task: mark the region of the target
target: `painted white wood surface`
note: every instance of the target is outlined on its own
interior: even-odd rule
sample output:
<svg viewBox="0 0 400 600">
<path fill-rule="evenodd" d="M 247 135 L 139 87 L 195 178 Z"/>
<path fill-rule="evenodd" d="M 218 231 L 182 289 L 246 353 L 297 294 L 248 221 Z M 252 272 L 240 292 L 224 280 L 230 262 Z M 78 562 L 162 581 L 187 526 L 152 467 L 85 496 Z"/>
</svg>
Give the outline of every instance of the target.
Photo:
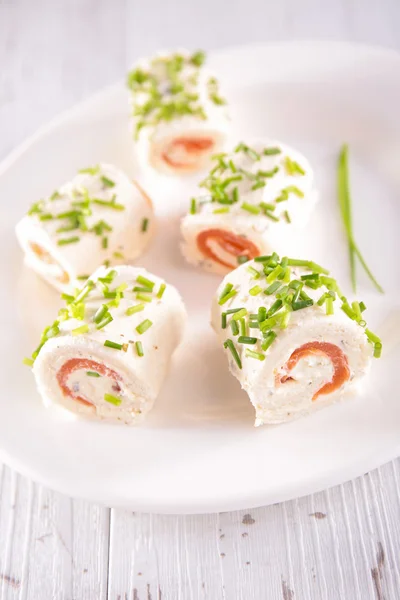
<svg viewBox="0 0 400 600">
<path fill-rule="evenodd" d="M 108 509 L 62 496 L 27 480 L 3 466 L 1 470 L 0 509 L 0 600 L 223 600 L 400 600 L 400 463 L 399 459 L 354 481 L 319 494 L 278 505 L 253 510 L 203 516 L 155 516 Z M 400 48 L 400 0 L 202 0 L 0 0 L 0 159 L 40 125 L 94 91 L 122 77 L 133 59 L 162 47 L 182 46 L 212 48 L 246 42 L 309 38 L 343 39 Z"/>
</svg>

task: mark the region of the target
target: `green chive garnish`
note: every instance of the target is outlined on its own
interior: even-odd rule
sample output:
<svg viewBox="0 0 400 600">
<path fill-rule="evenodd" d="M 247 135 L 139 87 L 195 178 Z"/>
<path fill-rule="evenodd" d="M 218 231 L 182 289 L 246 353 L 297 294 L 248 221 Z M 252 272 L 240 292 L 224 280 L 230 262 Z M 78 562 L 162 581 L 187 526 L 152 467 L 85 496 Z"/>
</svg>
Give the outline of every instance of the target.
<svg viewBox="0 0 400 600">
<path fill-rule="evenodd" d="M 246 348 L 245 352 L 246 356 L 252 358 L 256 359 L 260 361 L 264 361 L 265 359 L 265 355 L 261 353 L 250 350 Z"/>
<path fill-rule="evenodd" d="M 142 285 L 146 287 L 146 288 L 150 288 L 150 290 L 153 290 L 155 283 L 149 279 L 141 275 L 140 274 L 136 279 L 137 282 Z"/>
<path fill-rule="evenodd" d="M 381 340 L 378 336 L 368 329 L 365 329 L 365 333 L 367 337 L 372 343 L 377 344 L 377 343 L 381 344 Z"/>
<path fill-rule="evenodd" d="M 102 247 L 103 249 L 107 249 L 108 247 L 108 239 L 107 237 L 103 237 L 102 240 Z"/>
<path fill-rule="evenodd" d="M 109 340 L 107 340 L 104 342 L 104 346 L 115 349 L 120 350 L 123 348 L 123 345 Z"/>
<path fill-rule="evenodd" d="M 227 283 L 224 288 L 219 298 L 219 300 L 222 300 L 233 288 L 233 284 L 229 283 Z"/>
<path fill-rule="evenodd" d="M 233 342 L 231 339 L 227 339 L 224 344 L 224 347 L 229 349 L 239 369 L 242 369 L 242 365 L 241 360 Z"/>
<path fill-rule="evenodd" d="M 139 357 L 143 357 L 144 355 L 142 342 L 138 341 L 135 344 L 137 354 Z"/>
<path fill-rule="evenodd" d="M 109 403 L 114 404 L 112 405 L 118 406 L 122 403 L 122 399 L 114 396 L 110 394 L 106 393 L 104 395 L 104 400 Z"/>
<path fill-rule="evenodd" d="M 281 153 L 281 152 L 280 148 L 276 147 L 272 147 L 270 148 L 266 148 L 263 150 L 263 154 L 268 156 L 269 155 L 276 155 Z"/>
<path fill-rule="evenodd" d="M 236 321 L 246 316 L 248 311 L 247 310 L 246 308 L 242 308 L 234 313 L 232 319 Z"/>
<path fill-rule="evenodd" d="M 226 329 L 227 323 L 227 315 L 224 311 L 221 315 L 221 327 L 222 329 Z"/>
<path fill-rule="evenodd" d="M 98 378 L 102 376 L 98 373 L 94 371 L 87 371 L 86 374 L 87 376 L 94 377 Z"/>
<path fill-rule="evenodd" d="M 259 279 L 261 275 L 259 271 L 257 271 L 254 267 L 250 266 L 248 266 L 247 269 L 247 271 L 253 275 L 253 279 Z"/>
<path fill-rule="evenodd" d="M 355 293 L 356 290 L 356 277 L 355 258 L 357 257 L 371 281 L 379 292 L 384 293 L 384 291 L 373 275 L 365 261 L 355 241 L 353 232 L 352 219 L 352 211 L 350 191 L 349 181 L 348 158 L 348 146 L 346 144 L 342 146 L 339 156 L 338 169 L 338 193 L 340 210 L 345 230 L 347 236 L 352 286 Z"/>
<path fill-rule="evenodd" d="M 232 333 L 235 337 L 236 336 L 239 334 L 239 327 L 238 323 L 234 320 L 232 319 L 230 323 L 231 329 L 232 329 Z"/>
<path fill-rule="evenodd" d="M 197 206 L 196 199 L 194 198 L 191 199 L 190 214 L 196 214 L 197 210 Z"/>
<path fill-rule="evenodd" d="M 110 208 L 114 210 L 121 211 L 125 210 L 125 206 L 121 204 L 119 204 L 112 200 L 109 201 L 96 198 L 90 200 L 95 204 L 105 207 Z"/>
<path fill-rule="evenodd" d="M 139 292 L 140 293 L 136 293 L 136 299 L 142 301 L 140 302 L 145 302 L 149 303 L 152 301 L 152 297 L 149 295 L 145 293 Z"/>
<path fill-rule="evenodd" d="M 149 319 L 146 319 L 136 327 L 136 331 L 141 335 L 147 331 L 153 324 Z"/>
<path fill-rule="evenodd" d="M 32 367 L 34 363 L 34 360 L 30 358 L 24 357 L 22 363 L 27 366 Z"/>
<path fill-rule="evenodd" d="M 84 334 L 88 332 L 89 330 L 89 326 L 90 325 L 86 324 L 72 330 L 71 332 L 73 336 Z"/>
<path fill-rule="evenodd" d="M 291 219 L 288 211 L 286 210 L 284 213 L 285 220 L 290 224 L 291 223 Z"/>
<path fill-rule="evenodd" d="M 238 343 L 253 345 L 257 343 L 257 338 L 254 337 L 244 336 L 241 335 L 238 339 Z"/>
<path fill-rule="evenodd" d="M 99 330 L 103 328 L 108 324 L 113 321 L 113 316 L 112 318 L 111 314 L 107 314 L 97 325 L 96 323 L 96 329 Z"/>
<path fill-rule="evenodd" d="M 253 287 L 249 290 L 250 295 L 255 296 L 262 292 L 262 288 L 258 285 L 257 285 Z"/>
<path fill-rule="evenodd" d="M 156 295 L 156 297 L 160 299 L 162 298 L 166 288 L 166 284 L 164 283 L 162 283 Z"/>
<path fill-rule="evenodd" d="M 125 314 L 129 316 L 138 312 L 140 312 L 144 310 L 145 309 L 145 305 L 143 304 L 138 304 L 134 306 L 132 306 L 127 309 Z"/>
<path fill-rule="evenodd" d="M 255 215 L 258 215 L 260 212 L 260 207 L 256 205 L 253 205 L 247 202 L 243 202 L 241 206 L 242 209 L 246 211 Z"/>
<path fill-rule="evenodd" d="M 270 331 L 264 335 L 264 338 L 261 344 L 263 351 L 267 351 L 268 349 L 276 338 L 277 334 L 273 331 Z"/>
<path fill-rule="evenodd" d="M 87 174 L 94 175 L 98 174 L 100 170 L 100 166 L 98 165 L 93 166 L 95 167 L 89 167 L 81 169 L 78 172 L 82 174 Z"/>
<path fill-rule="evenodd" d="M 103 184 L 107 187 L 113 187 L 115 186 L 115 182 L 103 175 L 102 177 L 101 175 L 101 180 Z"/>
<path fill-rule="evenodd" d="M 229 207 L 223 207 L 218 209 L 213 210 L 213 214 L 223 214 L 231 212 Z"/>
<path fill-rule="evenodd" d="M 66 238 L 58 240 L 57 244 L 61 246 L 79 242 L 80 240 L 81 239 L 77 236 L 73 236 L 75 237 L 67 238 Z"/>
<path fill-rule="evenodd" d="M 333 315 L 334 313 L 333 298 L 329 296 L 329 297 L 326 298 L 326 314 L 329 315 Z"/>
</svg>

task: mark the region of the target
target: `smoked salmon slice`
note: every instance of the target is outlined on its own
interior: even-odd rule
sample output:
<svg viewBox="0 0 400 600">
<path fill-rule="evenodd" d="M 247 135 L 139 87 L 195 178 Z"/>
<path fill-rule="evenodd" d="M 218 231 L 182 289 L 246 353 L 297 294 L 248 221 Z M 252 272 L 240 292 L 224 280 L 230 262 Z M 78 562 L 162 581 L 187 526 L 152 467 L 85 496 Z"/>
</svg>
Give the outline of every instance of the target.
<svg viewBox="0 0 400 600">
<path fill-rule="evenodd" d="M 237 265 L 233 265 L 226 262 L 217 256 L 210 246 L 210 242 L 216 242 L 221 249 L 230 254 L 235 258 L 239 256 L 246 256 L 249 260 L 259 256 L 259 250 L 255 244 L 249 240 L 245 238 L 228 231 L 220 229 L 209 229 L 201 232 L 197 237 L 197 245 L 199 249 L 205 257 L 229 269 L 234 269 Z"/>
<path fill-rule="evenodd" d="M 183 168 L 187 166 L 187 163 L 175 160 L 170 156 L 176 151 L 182 151 L 189 155 L 193 155 L 195 157 L 206 152 L 211 151 L 214 146 L 214 140 L 210 138 L 197 138 L 182 137 L 172 140 L 162 155 L 163 160 L 170 166 L 176 168 Z"/>
<path fill-rule="evenodd" d="M 350 377 L 350 371 L 347 357 L 341 349 L 337 345 L 326 342 L 319 342 L 315 341 L 306 343 L 295 350 L 291 355 L 284 368 L 289 373 L 297 364 L 303 358 L 313 355 L 324 355 L 328 357 L 332 364 L 334 371 L 331 381 L 324 384 L 313 396 L 313 402 L 319 395 L 331 393 L 340 388 Z M 278 384 L 282 384 L 286 382 L 295 379 L 289 375 L 282 376 L 278 375 L 276 380 Z"/>
</svg>

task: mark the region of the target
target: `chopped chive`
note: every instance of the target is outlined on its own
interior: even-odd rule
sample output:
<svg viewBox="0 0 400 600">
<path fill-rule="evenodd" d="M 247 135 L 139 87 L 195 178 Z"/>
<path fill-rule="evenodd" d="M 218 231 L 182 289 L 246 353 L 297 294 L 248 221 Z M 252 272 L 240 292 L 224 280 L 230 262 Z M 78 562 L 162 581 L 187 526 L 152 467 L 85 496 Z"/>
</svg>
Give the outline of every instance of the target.
<svg viewBox="0 0 400 600">
<path fill-rule="evenodd" d="M 82 275 L 77 276 L 77 280 L 84 281 L 86 281 L 90 276 L 91 275 L 84 274 Z"/>
<path fill-rule="evenodd" d="M 79 170 L 78 173 L 83 174 L 87 174 L 94 175 L 98 174 L 100 170 L 100 166 L 98 165 L 93 166 L 95 167 L 90 167 L 84 168 Z"/>
<path fill-rule="evenodd" d="M 145 309 L 145 305 L 143 304 L 137 304 L 137 305 L 129 307 L 127 309 L 125 314 L 129 316 L 138 312 L 140 312 Z"/>
<path fill-rule="evenodd" d="M 365 333 L 367 337 L 372 343 L 377 344 L 377 343 L 381 344 L 381 340 L 378 336 L 368 329 L 365 329 Z"/>
<path fill-rule="evenodd" d="M 233 284 L 229 283 L 227 283 L 224 288 L 219 298 L 220 301 L 225 295 L 227 295 L 233 288 Z"/>
<path fill-rule="evenodd" d="M 238 339 L 238 343 L 253 345 L 257 343 L 257 338 L 253 337 L 245 336 L 241 335 Z"/>
<path fill-rule="evenodd" d="M 276 292 L 281 286 L 282 285 L 280 281 L 276 281 L 273 283 L 268 287 L 264 290 L 264 294 L 269 295 L 270 295 Z"/>
<path fill-rule="evenodd" d="M 142 342 L 141 341 L 137 341 L 135 344 L 137 354 L 139 357 L 143 357 L 144 355 Z"/>
<path fill-rule="evenodd" d="M 149 319 L 146 319 L 136 327 L 136 331 L 141 335 L 147 331 L 153 324 Z"/>
<path fill-rule="evenodd" d="M 93 319 L 94 323 L 100 323 L 105 316 L 108 312 L 108 308 L 104 303 L 97 311 L 94 316 Z"/>
<path fill-rule="evenodd" d="M 149 295 L 144 293 L 138 292 L 140 293 L 136 293 L 136 299 L 141 301 L 144 302 L 150 303 L 152 301 L 152 297 Z"/>
<path fill-rule="evenodd" d="M 262 288 L 258 285 L 256 285 L 249 290 L 249 294 L 253 296 L 255 296 L 262 292 Z"/>
<path fill-rule="evenodd" d="M 361 320 L 362 320 L 362 316 L 359 302 L 355 301 L 353 301 L 352 304 L 352 308 L 356 315 L 356 318 L 358 322 Z"/>
<path fill-rule="evenodd" d="M 122 399 L 114 396 L 110 394 L 106 393 L 104 395 L 104 400 L 109 403 L 114 404 L 112 405 L 118 406 L 122 403 Z"/>
<path fill-rule="evenodd" d="M 278 222 L 279 220 L 279 218 L 275 215 L 266 210 L 264 211 L 264 215 L 275 222 Z"/>
<path fill-rule="evenodd" d="M 267 351 L 268 349 L 276 338 L 277 334 L 273 331 L 269 331 L 264 335 L 264 339 L 261 344 L 263 351 Z"/>
<path fill-rule="evenodd" d="M 116 185 L 114 181 L 110 179 L 103 175 L 102 177 L 101 175 L 101 180 L 103 184 L 107 187 L 113 187 Z"/>
<path fill-rule="evenodd" d="M 57 244 L 61 246 L 64 245 L 80 242 L 80 238 L 77 236 L 73 236 L 75 237 L 67 238 L 66 238 L 58 240 Z"/>
<path fill-rule="evenodd" d="M 113 254 L 113 256 L 114 258 L 123 260 L 125 258 L 124 254 L 118 251 L 114 251 Z"/>
<path fill-rule="evenodd" d="M 256 190 L 265 187 L 266 183 L 265 181 L 259 180 L 261 181 L 257 181 L 256 183 L 252 185 L 251 190 L 255 191 Z"/>
<path fill-rule="evenodd" d="M 246 348 L 245 352 L 246 356 L 252 358 L 256 359 L 260 361 L 264 361 L 265 359 L 265 355 L 261 353 L 250 350 Z"/>
<path fill-rule="evenodd" d="M 283 304 L 282 300 L 281 299 L 277 299 L 271 306 L 267 312 L 267 316 L 268 318 L 273 316 L 275 313 L 279 311 Z"/>
<path fill-rule="evenodd" d="M 230 325 L 232 330 L 232 334 L 235 336 L 237 336 L 239 333 L 239 328 L 238 323 L 234 320 L 233 319 L 230 321 Z"/>
<path fill-rule="evenodd" d="M 23 357 L 23 364 L 30 367 L 33 366 L 34 362 L 34 360 L 30 358 L 25 357 L 24 359 Z"/>
<path fill-rule="evenodd" d="M 270 284 L 271 283 L 275 281 L 282 272 L 283 270 L 281 266 L 279 265 L 277 265 L 273 270 L 266 278 L 266 282 Z"/>
<path fill-rule="evenodd" d="M 243 264 L 249 261 L 249 257 L 245 255 L 241 255 L 237 256 L 237 261 L 239 265 Z"/>
<path fill-rule="evenodd" d="M 264 210 L 268 211 L 272 211 L 272 212 L 276 209 L 276 205 L 263 202 L 260 202 L 259 206 Z"/>
<path fill-rule="evenodd" d="M 263 154 L 268 156 L 271 155 L 276 155 L 281 153 L 281 149 L 277 147 L 273 147 L 269 148 L 265 148 L 263 151 Z"/>
<path fill-rule="evenodd" d="M 119 204 L 112 200 L 109 201 L 96 198 L 95 198 L 91 201 L 95 204 L 105 207 L 110 208 L 114 210 L 121 211 L 125 210 L 125 206 L 121 204 Z"/>
<path fill-rule="evenodd" d="M 223 214 L 231 212 L 229 207 L 223 207 L 218 209 L 213 210 L 213 214 Z"/>
<path fill-rule="evenodd" d="M 138 275 L 136 279 L 137 282 L 142 285 L 153 290 L 155 283 L 151 280 L 141 275 Z"/>
<path fill-rule="evenodd" d="M 333 315 L 334 313 L 333 298 L 331 297 L 327 297 L 326 300 L 326 314 L 329 315 Z"/>
<path fill-rule="evenodd" d="M 164 293 L 166 288 L 166 284 L 164 283 L 162 283 L 156 295 L 157 298 L 161 299 Z"/>
<path fill-rule="evenodd" d="M 241 360 L 233 342 L 231 339 L 227 339 L 224 344 L 224 347 L 229 349 L 239 369 L 242 369 L 242 365 Z"/>
<path fill-rule="evenodd" d="M 103 249 L 107 249 L 108 247 L 108 237 L 103 237 L 102 240 L 102 247 Z"/>
<path fill-rule="evenodd" d="M 134 292 L 141 292 L 151 294 L 152 292 L 152 290 L 150 288 L 141 286 L 134 286 L 132 290 Z"/>
<path fill-rule="evenodd" d="M 254 258 L 255 263 L 256 262 L 260 262 L 262 263 L 266 262 L 269 262 L 271 258 L 271 255 L 264 255 L 262 256 L 258 256 Z"/>
<path fill-rule="evenodd" d="M 291 219 L 288 211 L 286 210 L 284 213 L 285 218 L 287 222 L 288 223 L 290 224 L 291 223 Z"/>
<path fill-rule="evenodd" d="M 104 347 L 108 347 L 113 349 L 122 350 L 123 346 L 124 345 L 108 340 L 107 339 L 104 343 Z"/>
<path fill-rule="evenodd" d="M 253 205 L 247 202 L 243 202 L 241 206 L 242 209 L 245 210 L 250 213 L 257 215 L 260 213 L 260 209 L 259 206 Z"/>
<path fill-rule="evenodd" d="M 233 309 L 228 309 L 226 312 L 227 315 L 236 313 L 240 311 L 241 310 L 243 309 L 239 308 L 235 308 Z"/>
<path fill-rule="evenodd" d="M 260 326 L 259 322 L 255 321 L 249 321 L 249 325 L 248 323 L 249 328 L 254 328 L 252 329 L 256 328 L 259 329 L 260 327 Z"/>
<path fill-rule="evenodd" d="M 191 199 L 190 214 L 196 214 L 197 210 L 196 205 L 196 199 L 194 198 Z"/>
<path fill-rule="evenodd" d="M 86 371 L 86 375 L 91 377 L 95 377 L 98 378 L 102 376 L 98 373 L 94 371 Z"/>
<path fill-rule="evenodd" d="M 233 290 L 227 294 L 219 300 L 219 305 L 223 305 L 229 300 L 235 296 L 237 295 L 237 291 Z"/>
<path fill-rule="evenodd" d="M 113 317 L 109 313 L 97 324 L 96 325 L 96 329 L 99 330 L 103 328 L 108 324 L 113 321 Z"/>
<path fill-rule="evenodd" d="M 292 307 L 293 311 L 301 310 L 302 309 L 313 305 L 314 303 L 312 299 L 308 299 L 302 299 L 297 301 L 293 301 L 292 303 Z"/>
<path fill-rule="evenodd" d="M 382 348 L 382 344 L 379 342 L 374 344 L 374 355 L 373 353 L 374 358 L 380 358 L 381 356 Z"/>
<path fill-rule="evenodd" d="M 294 175 L 305 175 L 305 171 L 304 170 L 300 165 L 299 163 L 291 159 L 290 157 L 286 156 L 284 160 L 284 165 L 288 174 L 293 176 Z"/>
<path fill-rule="evenodd" d="M 236 321 L 246 316 L 248 311 L 247 310 L 246 308 L 243 308 L 234 313 L 232 319 Z"/>
<path fill-rule="evenodd" d="M 52 214 L 46 213 L 48 214 L 42 214 L 39 216 L 39 220 L 42 221 L 53 220 L 54 218 Z"/>
<path fill-rule="evenodd" d="M 148 228 L 149 223 L 149 219 L 148 218 L 144 218 L 142 222 L 141 230 L 142 232 L 146 232 Z"/>
<path fill-rule="evenodd" d="M 239 190 L 237 186 L 233 189 L 232 195 L 232 199 L 234 203 L 238 202 L 239 198 Z"/>
<path fill-rule="evenodd" d="M 241 336 L 246 336 L 247 331 L 246 322 L 245 318 L 241 318 L 239 321 L 239 325 L 240 333 Z"/>
<path fill-rule="evenodd" d="M 266 307 L 262 306 L 260 306 L 258 310 L 257 317 L 257 321 L 260 322 L 264 321 L 266 319 L 267 315 L 267 311 Z"/>
<path fill-rule="evenodd" d="M 50 201 L 53 201 L 60 198 L 61 197 L 60 193 L 56 190 L 51 194 L 50 199 Z"/>
<path fill-rule="evenodd" d="M 90 325 L 86 324 L 72 330 L 71 332 L 73 336 L 84 334 L 88 332 L 89 330 L 89 326 Z"/>
<path fill-rule="evenodd" d="M 226 329 L 227 323 L 227 315 L 224 311 L 221 315 L 221 327 L 222 329 Z"/>
<path fill-rule="evenodd" d="M 362 302 L 359 303 L 360 311 L 363 312 L 366 310 L 366 304 L 365 306 L 364 302 L 360 301 Z"/>
<path fill-rule="evenodd" d="M 253 279 L 259 279 L 261 275 L 259 271 L 257 271 L 254 267 L 250 266 L 248 266 L 247 269 L 248 272 L 253 275 Z"/>
</svg>

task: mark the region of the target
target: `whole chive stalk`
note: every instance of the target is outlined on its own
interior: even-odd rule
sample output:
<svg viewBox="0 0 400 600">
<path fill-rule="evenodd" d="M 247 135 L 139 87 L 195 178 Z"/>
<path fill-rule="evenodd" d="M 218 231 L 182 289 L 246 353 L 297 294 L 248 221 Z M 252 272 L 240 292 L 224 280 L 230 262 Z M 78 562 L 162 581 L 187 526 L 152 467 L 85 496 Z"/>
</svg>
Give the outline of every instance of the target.
<svg viewBox="0 0 400 600">
<path fill-rule="evenodd" d="M 230 350 L 231 354 L 239 369 L 242 369 L 242 363 L 233 341 L 231 339 L 227 339 L 224 344 L 224 347 Z"/>
<path fill-rule="evenodd" d="M 338 183 L 338 195 L 341 214 L 345 230 L 347 237 L 352 287 L 354 292 L 356 291 L 356 269 L 355 258 L 357 257 L 368 276 L 373 284 L 380 293 L 384 293 L 383 289 L 377 281 L 365 261 L 355 241 L 353 232 L 351 199 L 349 185 L 348 154 L 348 146 L 346 144 L 342 146 L 339 156 L 337 177 Z"/>
</svg>

